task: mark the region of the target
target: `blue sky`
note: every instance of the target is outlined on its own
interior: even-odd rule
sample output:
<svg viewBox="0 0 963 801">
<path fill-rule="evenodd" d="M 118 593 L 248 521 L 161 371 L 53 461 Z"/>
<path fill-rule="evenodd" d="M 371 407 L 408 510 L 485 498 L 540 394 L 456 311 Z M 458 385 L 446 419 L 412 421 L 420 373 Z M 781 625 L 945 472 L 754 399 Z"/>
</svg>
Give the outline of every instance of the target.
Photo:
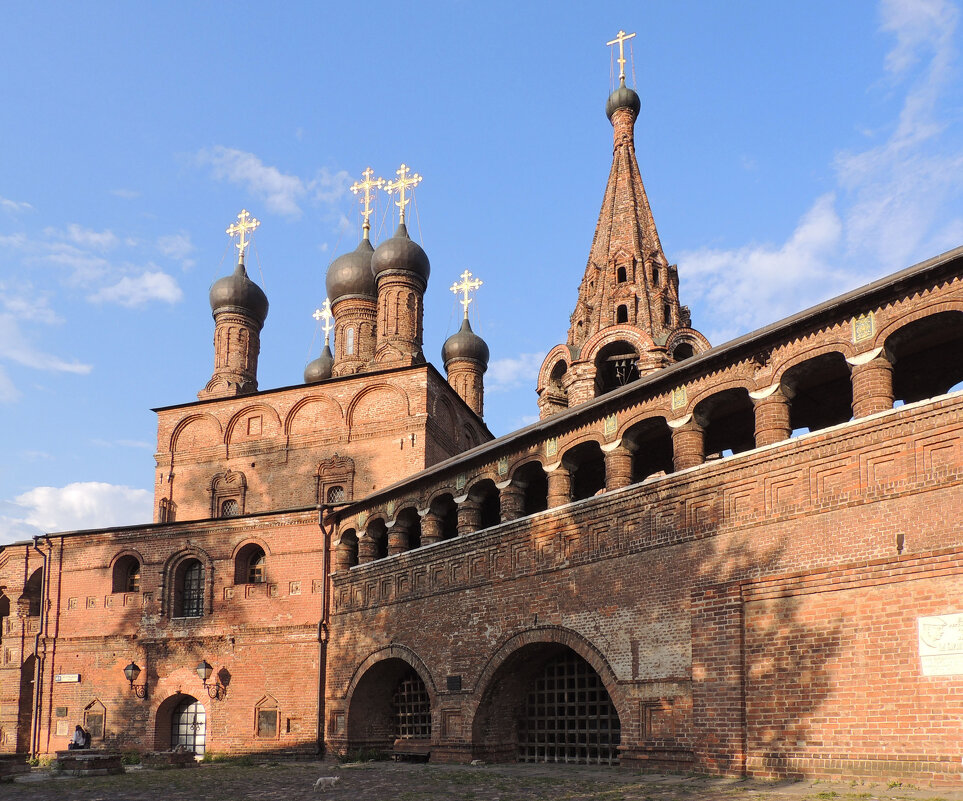
<svg viewBox="0 0 963 801">
<path fill-rule="evenodd" d="M 643 98 L 635 145 L 666 255 L 679 265 L 682 301 L 691 306 L 693 322 L 715 344 L 963 243 L 963 142 L 959 8 L 946 0 L 721 3 L 651 0 L 645 3 L 298 3 L 40 3 L 8 5 L 0 35 L 0 107 L 0 380 L 0 542 L 51 531 L 150 521 L 156 407 L 190 401 L 211 375 L 213 359 L 208 287 L 231 268 L 230 241 L 223 231 L 243 207 L 262 220 L 248 268 L 272 303 L 261 341 L 260 387 L 294 385 L 320 346 L 312 311 L 323 301 L 325 267 L 336 255 L 354 247 L 360 232 L 356 200 L 346 189 L 368 164 L 389 179 L 402 161 L 424 176 L 410 228 L 433 263 L 425 319 L 425 353 L 440 368 L 439 347 L 459 322 L 460 309 L 447 288 L 465 268 L 483 279 L 472 321 L 493 352 L 486 384 L 486 421 L 500 435 L 535 419 L 535 375 L 544 352 L 565 338 L 611 161 L 611 128 L 602 111 L 612 80 L 608 42 L 620 28 L 635 32 L 629 81 Z M 376 243 L 395 227 L 379 215 L 372 227 Z"/>
</svg>

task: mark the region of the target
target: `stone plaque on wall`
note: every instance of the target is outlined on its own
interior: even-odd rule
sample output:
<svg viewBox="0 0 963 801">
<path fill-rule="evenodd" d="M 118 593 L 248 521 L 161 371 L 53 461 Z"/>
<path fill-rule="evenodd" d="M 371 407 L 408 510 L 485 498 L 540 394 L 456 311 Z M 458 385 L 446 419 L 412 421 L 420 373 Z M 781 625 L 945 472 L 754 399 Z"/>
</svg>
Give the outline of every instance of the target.
<svg viewBox="0 0 963 801">
<path fill-rule="evenodd" d="M 939 616 L 918 618 L 919 650 L 922 672 L 923 676 L 963 675 L 963 612 Z"/>
</svg>

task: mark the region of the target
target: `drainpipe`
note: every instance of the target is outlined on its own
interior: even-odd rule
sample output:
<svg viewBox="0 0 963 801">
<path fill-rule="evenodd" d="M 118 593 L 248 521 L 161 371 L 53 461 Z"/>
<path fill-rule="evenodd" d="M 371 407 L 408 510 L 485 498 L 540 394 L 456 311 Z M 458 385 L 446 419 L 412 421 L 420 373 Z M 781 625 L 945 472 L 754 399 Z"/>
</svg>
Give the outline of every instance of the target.
<svg viewBox="0 0 963 801">
<path fill-rule="evenodd" d="M 318 696 L 317 737 L 317 751 L 319 755 L 324 755 L 324 734 L 326 683 L 326 670 L 328 635 L 328 630 L 329 556 L 330 538 L 331 530 L 325 527 L 325 519 L 326 513 L 330 507 L 322 503 L 318 508 L 318 524 L 322 534 L 322 603 L 321 616 L 318 629 L 319 657 Z"/>
<path fill-rule="evenodd" d="M 33 538 L 33 548 L 40 556 L 42 560 L 41 607 L 41 621 L 35 639 L 34 651 L 35 661 L 34 689 L 31 738 L 30 743 L 31 758 L 39 757 L 40 725 L 40 717 L 42 710 L 42 692 L 45 662 L 40 653 L 40 639 L 46 635 L 49 586 L 49 575 L 47 554 L 38 547 L 38 542 L 47 535 L 38 535 Z"/>
</svg>

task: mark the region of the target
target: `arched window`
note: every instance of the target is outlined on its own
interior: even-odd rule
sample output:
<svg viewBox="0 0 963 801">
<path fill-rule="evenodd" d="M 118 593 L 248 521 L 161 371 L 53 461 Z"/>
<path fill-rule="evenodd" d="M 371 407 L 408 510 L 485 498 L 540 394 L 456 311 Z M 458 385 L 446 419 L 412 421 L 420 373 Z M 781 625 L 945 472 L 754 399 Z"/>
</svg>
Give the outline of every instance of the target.
<svg viewBox="0 0 963 801">
<path fill-rule="evenodd" d="M 349 327 L 345 329 L 345 355 L 353 355 L 355 346 L 355 331 L 353 327 Z"/>
<path fill-rule="evenodd" d="M 345 491 L 343 485 L 335 485 L 328 488 L 326 499 L 328 503 L 340 503 L 345 501 Z"/>
<path fill-rule="evenodd" d="M 234 576 L 235 584 L 260 584 L 266 581 L 266 555 L 264 549 L 256 543 L 245 544 L 237 553 L 235 559 L 235 567 Z"/>
<path fill-rule="evenodd" d="M 618 305 L 616 312 L 616 323 L 628 323 L 628 309 L 626 305 Z"/>
<path fill-rule="evenodd" d="M 113 567 L 112 582 L 112 593 L 128 592 L 133 593 L 140 592 L 141 565 L 136 556 L 126 555 L 118 558 Z"/>
<path fill-rule="evenodd" d="M 43 579 L 43 568 L 39 568 L 34 572 L 26 583 L 23 593 L 20 599 L 22 605 L 26 607 L 26 615 L 32 617 L 41 615 L 42 603 Z"/>
<path fill-rule="evenodd" d="M 174 579 L 174 602 L 173 617 L 201 617 L 204 613 L 204 569 L 202 563 L 196 559 L 186 559 L 176 569 Z"/>
<path fill-rule="evenodd" d="M 625 267 L 617 267 L 617 283 L 625 283 L 627 280 L 626 270 Z"/>
<path fill-rule="evenodd" d="M 658 286 L 660 282 L 660 272 L 658 266 L 653 265 L 652 270 L 652 281 L 653 285 Z"/>
<path fill-rule="evenodd" d="M 224 518 L 240 516 L 240 506 L 237 500 L 232 498 L 224 501 L 221 505 L 220 513 L 219 517 Z"/>
<path fill-rule="evenodd" d="M 665 303 L 663 306 L 663 319 L 665 324 L 667 325 L 671 323 L 671 307 L 669 303 Z"/>
</svg>

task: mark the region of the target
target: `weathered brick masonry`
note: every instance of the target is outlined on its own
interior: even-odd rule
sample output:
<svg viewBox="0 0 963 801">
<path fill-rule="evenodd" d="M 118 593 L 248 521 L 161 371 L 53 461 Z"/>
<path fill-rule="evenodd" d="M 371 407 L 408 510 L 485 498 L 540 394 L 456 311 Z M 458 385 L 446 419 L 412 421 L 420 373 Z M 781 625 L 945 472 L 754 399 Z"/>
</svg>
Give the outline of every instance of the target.
<svg viewBox="0 0 963 801">
<path fill-rule="evenodd" d="M 488 346 L 466 325 L 445 344 L 446 382 L 420 349 L 428 258 L 403 227 L 376 248 L 368 240 L 332 262 L 326 281 L 335 319 L 335 349 L 310 365 L 302 385 L 259 391 L 255 369 L 268 300 L 239 265 L 212 288 L 215 371 L 196 402 L 159 409 L 153 524 L 48 535 L 0 550 L 0 751 L 40 754 L 62 749 L 77 722 L 92 730 L 95 745 L 154 750 L 299 753 L 366 748 L 441 761 L 494 760 L 574 761 L 758 776 L 864 776 L 937 783 L 963 782 L 963 260 L 962 247 L 712 349 L 679 299 L 678 271 L 664 256 L 636 160 L 633 136 L 641 101 L 622 81 L 606 105 L 613 128 L 613 164 L 567 340 L 548 352 L 538 376 L 540 422 L 494 440 L 481 419 Z"/>
</svg>

